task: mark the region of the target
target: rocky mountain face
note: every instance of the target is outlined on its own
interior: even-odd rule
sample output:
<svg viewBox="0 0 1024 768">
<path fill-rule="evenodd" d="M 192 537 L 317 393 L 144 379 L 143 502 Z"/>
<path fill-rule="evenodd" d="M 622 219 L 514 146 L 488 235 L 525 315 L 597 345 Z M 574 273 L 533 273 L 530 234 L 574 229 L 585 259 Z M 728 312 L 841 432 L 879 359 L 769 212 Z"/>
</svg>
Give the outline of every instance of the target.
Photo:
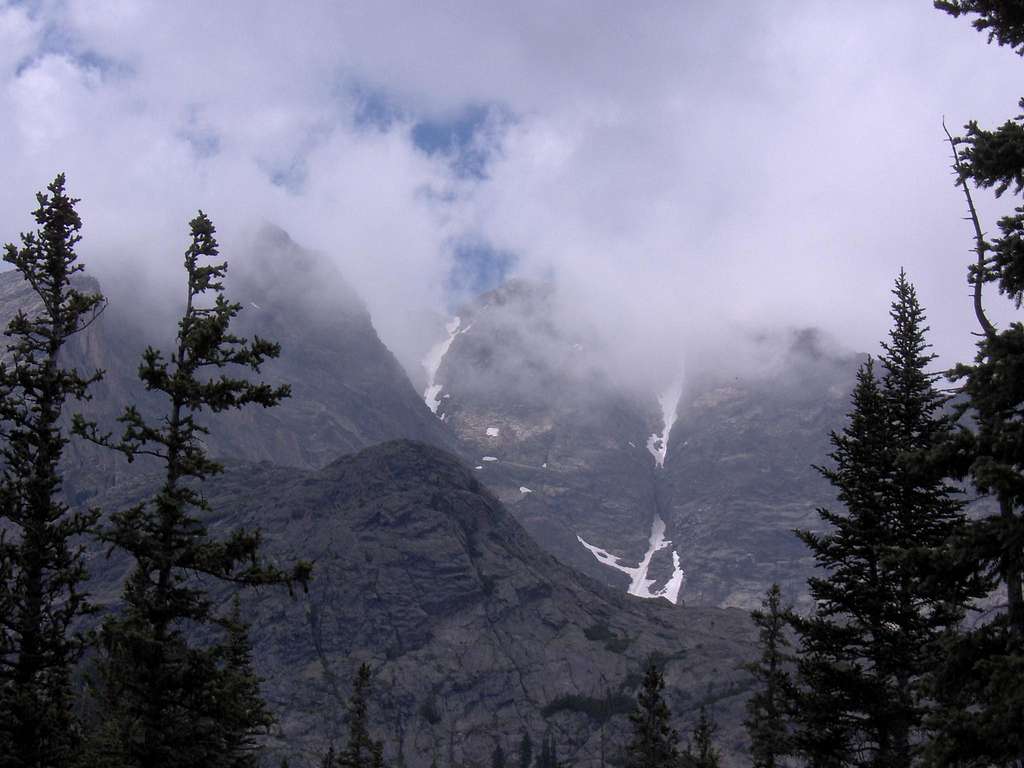
<svg viewBox="0 0 1024 768">
<path fill-rule="evenodd" d="M 789 335 L 770 362 L 746 376 L 691 375 L 660 392 L 624 387 L 611 380 L 599 363 L 604 351 L 597 340 L 567 331 L 556 319 L 556 297 L 549 287 L 515 280 L 462 308 L 425 359 L 424 392 L 416 392 L 400 365 L 379 339 L 363 303 L 326 261 L 300 248 L 281 230 L 268 228 L 230 276 L 228 295 L 244 307 L 235 324 L 240 335 L 258 334 L 282 343 L 282 357 L 265 365 L 264 379 L 292 385 L 293 396 L 276 409 L 254 409 L 220 417 L 207 445 L 215 456 L 309 469 L 323 467 L 341 455 L 394 438 L 416 439 L 457 452 L 546 550 L 573 567 L 630 594 L 705 605 L 754 607 L 768 584 L 776 580 L 799 604 L 812 563 L 790 530 L 817 525 L 816 507 L 832 503 L 832 492 L 810 465 L 826 461 L 829 431 L 842 425 L 857 357 L 835 355 L 811 332 Z M 142 390 L 133 372 L 147 343 L 169 350 L 174 319 L 157 328 L 141 307 L 116 296 L 98 321 L 68 345 L 67 359 L 85 370 L 106 369 L 106 375 L 80 410 L 114 434 L 123 404 L 133 402 L 153 416 L 164 405 Z M 75 441 L 69 448 L 64 491 L 77 502 L 150 469 L 143 461 L 130 466 L 114 453 Z M 31 293 L 15 272 L 0 273 L 0 323 L 31 301 Z M 96 282 L 84 277 L 83 289 L 97 290 Z"/>
<path fill-rule="evenodd" d="M 756 607 L 770 583 L 779 583 L 788 599 L 807 609 L 806 579 L 813 572 L 813 560 L 792 530 L 821 528 L 816 508 L 835 504 L 835 491 L 812 466 L 828 464 L 829 434 L 845 425 L 854 373 L 862 358 L 830 354 L 814 332 L 794 333 L 777 366 L 759 377 L 705 377 L 683 390 L 663 472 L 658 475 L 662 514 L 687 572 L 684 596 L 692 604 Z"/>
<path fill-rule="evenodd" d="M 791 530 L 817 525 L 816 507 L 832 502 L 832 492 L 811 465 L 826 461 L 829 431 L 842 425 L 858 357 L 831 354 L 812 331 L 762 341 L 779 347 L 769 366 L 743 377 L 705 374 L 678 381 L 661 393 L 617 386 L 594 364 L 589 342 L 566 333 L 553 322 L 555 298 L 548 287 L 515 281 L 462 308 L 428 358 L 426 402 L 458 436 L 466 456 L 485 484 L 505 503 L 535 539 L 561 560 L 630 594 L 707 605 L 755 607 L 769 584 L 777 580 L 794 600 L 802 600 L 811 563 Z M 703 361 L 705 370 L 715 370 L 714 361 Z"/>
<path fill-rule="evenodd" d="M 425 444 L 401 441 L 382 444 L 314 471 L 239 463 L 203 487 L 216 513 L 210 527 L 257 526 L 264 530 L 266 553 L 277 562 L 312 559 L 315 573 L 308 593 L 289 597 L 285 590 L 265 589 L 245 597 L 257 667 L 266 680 L 265 691 L 280 720 L 271 743 L 275 754 L 311 764 L 344 735 L 343 711 L 354 669 L 365 660 L 375 669 L 371 718 L 396 765 L 487 764 L 497 743 L 513 758 L 524 732 L 538 745 L 548 732 L 558 743 L 559 756 L 578 766 L 599 766 L 615 758 L 628 737 L 628 719 L 646 660 L 654 655 L 664 664 L 669 702 L 681 732 L 689 732 L 701 703 L 709 704 L 723 726 L 719 740 L 728 758 L 739 753 L 745 739 L 740 725 L 750 680 L 739 664 L 754 655 L 754 630 L 745 611 L 679 608 L 664 601 L 638 601 L 581 575 L 543 551 L 458 458 Z M 97 554 L 91 566 L 100 600 L 115 600 L 126 563 Z M 144 481 L 115 488 L 96 500 L 105 508 L 118 508 L 147 493 Z"/>
<path fill-rule="evenodd" d="M 226 295 L 243 306 L 232 330 L 246 338 L 257 334 L 281 343 L 281 356 L 263 366 L 262 378 L 272 383 L 288 383 L 293 395 L 273 410 L 251 409 L 218 417 L 207 446 L 214 456 L 247 461 L 267 461 L 289 467 L 320 468 L 342 455 L 383 441 L 405 437 L 452 449 L 456 440 L 432 415 L 390 351 L 382 344 L 360 299 L 326 261 L 299 247 L 281 229 L 265 229 L 244 261 L 230 268 Z M 84 371 L 105 370 L 104 379 L 91 388 L 92 400 L 69 406 L 97 422 L 101 430 L 119 435 L 117 419 L 126 403 L 135 403 L 147 416 L 162 414 L 166 404 L 143 389 L 135 374 L 143 351 L 149 344 L 170 354 L 177 320 L 172 315 L 161 326 L 147 306 L 139 303 L 124 286 L 118 286 L 103 314 L 84 332 L 71 339 L 65 350 L 66 361 Z M 77 502 L 152 469 L 143 459 L 130 466 L 111 451 L 74 441 L 69 447 L 65 470 L 65 492 Z M 0 328 L 21 308 L 32 312 L 35 296 L 16 271 L 0 272 Z M 96 279 L 82 277 L 81 290 L 102 290 Z"/>
<path fill-rule="evenodd" d="M 774 364 L 750 376 L 691 376 L 658 393 L 622 387 L 603 372 L 597 340 L 568 332 L 553 318 L 554 293 L 542 286 L 514 281 L 461 309 L 425 360 L 423 392 L 418 392 L 378 336 L 362 303 L 328 265 L 273 229 L 265 231 L 242 269 L 233 264 L 227 294 L 244 306 L 235 331 L 280 341 L 283 356 L 264 367 L 263 378 L 292 385 L 293 396 L 277 409 L 206 417 L 212 428 L 207 448 L 230 468 L 203 489 L 217 512 L 211 528 L 253 524 L 263 529 L 271 557 L 314 559 L 317 574 L 309 593 L 294 598 L 269 589 L 247 598 L 257 665 L 281 722 L 273 740 L 276 753 L 315 757 L 343 732 L 342 710 L 354 666 L 366 659 L 376 668 L 374 717 L 394 754 L 413 767 L 445 759 L 486 763 L 497 742 L 511 755 L 524 731 L 538 744 L 548 730 L 576 765 L 604 765 L 623 741 L 643 662 L 653 654 L 665 663 L 670 703 L 681 731 L 690 728 L 700 703 L 709 703 L 722 724 L 721 743 L 728 757 L 742 750 L 742 707 L 748 681 L 738 666 L 753 656 L 753 630 L 745 613 L 726 606 L 751 607 L 773 580 L 798 599 L 810 563 L 789 529 L 817 524 L 814 507 L 831 502 L 831 490 L 809 466 L 825 460 L 829 430 L 841 426 L 856 358 L 830 355 L 812 333 L 791 335 Z M 108 372 L 81 410 L 111 432 L 125 402 L 157 415 L 163 404 L 141 389 L 133 372 L 147 343 L 169 350 L 174 320 L 162 327 L 121 288 L 99 320 L 67 346 L 67 361 Z M 108 450 L 73 441 L 65 458 L 65 493 L 71 501 L 113 511 L 143 499 L 152 488 L 151 465 L 126 463 Z M 97 552 L 91 563 L 97 597 L 115 604 L 126 563 Z M 14 272 L 0 273 L 0 323 L 31 303 L 31 293 Z"/>
</svg>

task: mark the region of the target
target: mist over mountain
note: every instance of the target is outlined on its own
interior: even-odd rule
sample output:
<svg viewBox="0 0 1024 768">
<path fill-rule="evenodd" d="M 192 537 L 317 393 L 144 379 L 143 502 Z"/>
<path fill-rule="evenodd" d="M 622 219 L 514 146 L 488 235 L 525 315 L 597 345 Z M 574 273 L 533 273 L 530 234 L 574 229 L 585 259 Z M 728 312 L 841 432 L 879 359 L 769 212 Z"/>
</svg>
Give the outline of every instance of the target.
<svg viewBox="0 0 1024 768">
<path fill-rule="evenodd" d="M 639 375 L 617 382 L 602 364 L 607 347 L 560 321 L 552 286 L 515 280 L 461 308 L 443 338 L 425 360 L 432 368 L 425 397 L 440 419 L 458 435 L 468 460 L 538 542 L 565 562 L 612 585 L 638 595 L 713 605 L 757 606 L 767 583 L 779 581 L 796 600 L 802 593 L 811 564 L 791 530 L 815 525 L 815 509 L 832 501 L 830 488 L 812 467 L 828 453 L 828 433 L 843 421 L 858 356 L 845 353 L 817 331 L 766 331 L 745 341 L 751 355 L 739 365 L 698 359 L 666 385 L 653 376 L 642 387 Z M 651 370 L 658 370 L 665 361 L 652 361 Z"/>
<path fill-rule="evenodd" d="M 671 381 L 637 374 L 620 379 L 608 368 L 609 343 L 566 315 L 553 285 L 515 279 L 461 307 L 423 357 L 419 393 L 379 338 L 365 306 L 328 259 L 300 247 L 280 228 L 265 228 L 241 268 L 230 271 L 229 292 L 242 306 L 238 331 L 279 340 L 283 354 L 263 369 L 269 382 L 289 383 L 294 393 L 278 408 L 215 417 L 208 448 L 218 457 L 306 469 L 324 468 L 339 456 L 396 438 L 417 439 L 456 452 L 543 548 L 562 561 L 620 591 L 695 605 L 755 607 L 768 584 L 779 581 L 795 601 L 802 602 L 811 561 L 791 530 L 816 525 L 815 509 L 833 502 L 832 492 L 813 467 L 828 454 L 828 433 L 843 423 L 857 358 L 817 331 L 766 330 L 746 339 L 742 364 L 697 359 Z M 140 306 L 120 301 L 116 291 L 104 315 L 68 351 L 75 363 L 108 371 L 82 412 L 116 433 L 120 404 L 136 400 L 144 410 L 151 401 L 133 375 L 144 345 L 160 342 L 154 321 Z M 147 472 L 145 460 L 130 465 L 111 452 L 74 442 L 68 460 L 66 491 L 79 500 Z M 28 294 L 12 272 L 1 275 L 7 313 Z M 664 361 L 652 360 L 651 371 L 664 369 Z"/>
<path fill-rule="evenodd" d="M 417 386 L 379 337 L 366 306 L 330 259 L 297 245 L 281 228 L 267 227 L 254 240 L 246 261 L 229 273 L 228 295 L 242 306 L 235 330 L 281 342 L 282 354 L 261 371 L 269 382 L 291 384 L 292 396 L 276 409 L 207 418 L 213 428 L 206 446 L 228 469 L 203 488 L 216 513 L 208 525 L 259 527 L 274 562 L 312 558 L 316 574 L 307 595 L 265 589 L 245 600 L 258 672 L 279 724 L 267 740 L 270 754 L 317 762 L 344 734 L 344 705 L 355 664 L 366 660 L 375 668 L 373 717 L 393 759 L 417 768 L 438 759 L 485 762 L 497 743 L 511 754 L 521 734 L 556 734 L 563 756 L 580 765 L 602 765 L 607 745 L 623 743 L 644 662 L 653 656 L 663 665 L 676 727 L 690 729 L 701 706 L 711 706 L 720 725 L 719 744 L 731 760 L 746 752 L 741 720 L 751 681 L 741 667 L 754 653 L 749 613 L 773 581 L 800 610 L 810 606 L 805 583 L 814 563 L 791 531 L 817 525 L 816 508 L 831 504 L 834 492 L 813 468 L 827 456 L 829 432 L 844 423 L 855 368 L 863 360 L 817 329 L 765 328 L 742 337 L 726 359 L 690 357 L 684 369 L 663 358 L 623 376 L 612 341 L 567 311 L 555 284 L 514 278 L 460 306 L 453 317 L 428 322 L 434 341 L 422 352 Z M 125 401 L 150 414 L 158 406 L 134 378 L 139 354 L 147 344 L 168 345 L 170 329 L 159 325 L 165 309 L 127 301 L 123 282 L 98 320 L 65 350 L 66 362 L 107 371 L 81 410 L 111 432 Z M 116 512 L 151 494 L 154 467 L 73 440 L 64 462 L 64 491 L 71 502 Z M 89 558 L 93 589 L 102 606 L 115 605 L 127 563 L 97 550 Z M 0 273 L 0 322 L 31 306 L 31 294 L 16 272 Z M 103 284 L 87 274 L 81 288 L 103 291 Z"/>
</svg>

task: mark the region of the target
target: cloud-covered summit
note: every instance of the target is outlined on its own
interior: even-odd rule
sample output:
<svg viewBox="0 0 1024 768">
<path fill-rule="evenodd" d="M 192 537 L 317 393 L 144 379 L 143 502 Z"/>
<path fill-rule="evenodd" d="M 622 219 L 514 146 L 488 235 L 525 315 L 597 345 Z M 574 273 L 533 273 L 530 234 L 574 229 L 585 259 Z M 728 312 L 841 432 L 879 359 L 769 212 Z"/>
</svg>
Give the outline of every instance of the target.
<svg viewBox="0 0 1024 768">
<path fill-rule="evenodd" d="M 871 349 L 887 327 L 888 288 L 900 265 L 916 280 L 943 353 L 970 355 L 970 309 L 963 284 L 969 236 L 951 180 L 939 122 L 998 121 L 1015 110 L 1021 61 L 923 3 L 621 4 L 454 2 L 439 3 L 103 2 L 41 0 L 0 6 L 0 146 L 6 182 L 0 189 L 0 235 L 8 241 L 31 225 L 32 193 L 63 169 L 86 222 L 83 258 L 103 274 L 130 268 L 135 285 L 157 291 L 176 278 L 188 220 L 200 206 L 214 218 L 228 259 L 243 259 L 254 230 L 273 221 L 304 245 L 331 255 L 367 302 L 383 338 L 410 368 L 422 352 L 422 312 L 450 307 L 455 292 L 479 289 L 510 273 L 556 281 L 574 316 L 622 344 L 624 365 L 707 347 L 706 339 L 757 325 L 822 326 L 857 348 Z"/>
</svg>

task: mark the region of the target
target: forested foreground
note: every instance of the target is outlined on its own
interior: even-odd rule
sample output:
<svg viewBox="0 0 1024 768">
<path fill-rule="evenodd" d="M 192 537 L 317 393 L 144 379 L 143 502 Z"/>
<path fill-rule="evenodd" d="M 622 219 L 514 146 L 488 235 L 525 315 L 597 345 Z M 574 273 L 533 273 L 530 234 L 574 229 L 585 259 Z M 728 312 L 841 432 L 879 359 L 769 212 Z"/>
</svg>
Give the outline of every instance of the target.
<svg viewBox="0 0 1024 768">
<path fill-rule="evenodd" d="M 308 563 L 271 564 L 262 557 L 259 531 L 212 532 L 202 482 L 223 470 L 205 451 L 206 414 L 279 404 L 290 390 L 259 381 L 260 366 L 280 353 L 272 340 L 239 338 L 230 328 L 241 307 L 225 298 L 214 225 L 202 211 L 191 221 L 184 266 L 186 297 L 172 350 L 147 349 L 138 367 L 141 381 L 165 406 L 155 420 L 127 402 L 117 424 L 94 424 L 75 413 L 103 372 L 66 368 L 60 351 L 103 312 L 105 298 L 76 288 L 81 220 L 61 174 L 37 197 L 36 230 L 6 247 L 4 256 L 39 299 L 9 322 L 0 382 L 0 766 L 241 766 L 262 764 L 261 740 L 274 719 L 263 700 L 239 601 L 224 613 L 210 597 L 211 584 L 302 590 L 316 570 Z M 749 759 L 756 766 L 1023 766 L 1024 749 L 1024 324 L 996 326 L 985 313 L 993 301 L 1009 301 L 1018 313 L 1024 296 L 1024 203 L 997 222 L 998 233 L 990 237 L 973 204 L 976 191 L 1021 198 L 1024 187 L 1024 116 L 994 128 L 968 123 L 962 136 L 947 134 L 974 241 L 968 276 L 977 323 L 977 356 L 945 373 L 934 372 L 925 314 L 910 279 L 902 270 L 894 282 L 890 335 L 858 372 L 848 422 L 832 435 L 832 451 L 817 468 L 834 486 L 838 503 L 820 511 L 821 528 L 796 532 L 820 566 L 809 587 L 817 608 L 810 614 L 794 614 L 776 586 L 753 617 L 760 630 L 761 655 L 748 664 L 757 684 L 748 704 Z M 720 765 L 712 710 L 705 710 L 685 740 L 673 730 L 657 659 L 652 659 L 631 708 L 632 739 L 603 749 L 602 762 L 633 767 Z M 161 483 L 154 496 L 128 509 L 72 510 L 62 498 L 59 462 L 70 440 L 83 440 L 161 467 Z M 323 745 L 320 766 L 380 766 L 390 753 L 369 715 L 374 671 L 363 664 L 355 671 L 344 739 Z M 992 0 L 936 2 L 938 9 L 968 20 L 992 42 L 1024 55 L 1024 4 Z M 99 614 L 86 593 L 85 551 L 92 546 L 117 551 L 133 563 L 117 609 Z M 548 768 L 564 764 L 553 733 L 535 744 L 528 733 L 508 735 L 519 748 L 508 755 L 497 741 L 491 765 Z M 991 515 L 967 515 L 966 497 L 989 498 Z"/>
</svg>

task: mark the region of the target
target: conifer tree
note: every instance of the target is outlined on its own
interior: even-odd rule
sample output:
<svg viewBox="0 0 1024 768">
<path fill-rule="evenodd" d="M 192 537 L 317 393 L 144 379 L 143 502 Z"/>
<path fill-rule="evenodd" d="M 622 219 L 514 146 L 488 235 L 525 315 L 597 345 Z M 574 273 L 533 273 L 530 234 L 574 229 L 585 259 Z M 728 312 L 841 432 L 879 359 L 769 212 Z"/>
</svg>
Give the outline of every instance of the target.
<svg viewBox="0 0 1024 768">
<path fill-rule="evenodd" d="M 72 278 L 83 269 L 75 252 L 82 223 L 61 174 L 37 197 L 36 232 L 21 235 L 21 247 L 8 244 L 3 255 L 30 287 L 39 305 L 20 309 L 7 328 L 6 358 L 0 365 L 0 652 L 0 765 L 35 767 L 65 763 L 73 750 L 76 732 L 71 711 L 70 672 L 83 650 L 83 638 L 72 630 L 74 623 L 90 609 L 83 585 L 86 575 L 79 538 L 90 531 L 97 518 L 96 512 L 72 513 L 61 498 L 61 478 L 57 470 L 67 439 L 60 422 L 67 401 L 86 399 L 88 386 L 100 378 L 100 372 L 85 376 L 61 363 L 65 342 L 88 326 L 102 310 L 105 301 L 99 293 L 84 293 L 72 287 Z"/>
<path fill-rule="evenodd" d="M 223 298 L 226 263 L 205 263 L 219 255 L 212 222 L 201 212 L 191 222 L 191 243 L 186 252 L 187 302 L 178 326 L 176 346 L 169 359 L 152 347 L 146 349 L 138 374 L 148 390 L 164 395 L 168 411 L 158 420 L 150 420 L 132 405 L 119 417 L 125 429 L 118 443 L 78 419 L 74 428 L 89 439 L 121 450 L 129 460 L 148 455 L 163 463 L 163 483 L 155 498 L 113 515 L 103 538 L 132 556 L 135 565 L 124 587 L 124 612 L 105 621 L 100 634 L 103 656 L 100 663 L 106 718 L 97 728 L 88 753 L 93 763 L 143 768 L 230 765 L 246 760 L 248 734 L 266 726 L 266 710 L 255 703 L 256 683 L 251 679 L 242 628 L 228 617 L 228 638 L 218 643 L 213 637 L 222 632 L 225 619 L 217 614 L 207 588 L 216 581 L 240 585 L 280 584 L 306 580 L 309 566 L 300 562 L 290 574 L 261 563 L 259 532 L 237 529 L 221 540 L 211 536 L 202 518 L 211 510 L 197 484 L 223 469 L 206 454 L 203 439 L 210 431 L 196 419 L 201 410 L 216 413 L 250 405 L 273 406 L 288 394 L 288 389 L 227 375 L 233 368 L 258 372 L 262 362 L 279 354 L 279 346 L 256 336 L 250 343 L 231 334 L 229 325 L 241 308 Z M 231 756 L 228 743 L 243 753 Z"/>
<path fill-rule="evenodd" d="M 699 712 L 698 723 L 694 730 L 692 742 L 688 743 L 685 754 L 689 757 L 694 768 L 720 768 L 720 754 L 713 741 L 714 734 L 717 729 L 717 725 L 708 715 L 706 707 L 702 705 Z"/>
<path fill-rule="evenodd" d="M 533 764 L 533 746 L 532 739 L 528 731 L 524 730 L 520 741 L 519 750 L 519 768 L 530 768 Z"/>
<path fill-rule="evenodd" d="M 371 681 L 371 668 L 365 663 L 358 668 L 353 684 L 353 691 L 348 703 L 347 714 L 349 729 L 348 741 L 345 749 L 338 757 L 336 761 L 337 768 L 383 768 L 383 743 L 372 739 L 369 732 L 368 713 L 368 703 Z"/>
<path fill-rule="evenodd" d="M 494 749 L 491 756 L 491 768 L 506 768 L 507 762 L 505 753 L 499 740 L 495 745 Z"/>
<path fill-rule="evenodd" d="M 907 766 L 913 764 L 925 709 L 920 696 L 923 676 L 934 666 L 937 640 L 960 623 L 975 585 L 960 579 L 945 558 L 947 543 L 965 528 L 961 505 L 940 466 L 924 458 L 948 442 L 953 422 L 941 411 L 946 399 L 933 386 L 923 313 L 912 286 L 901 271 L 893 292 L 893 327 L 880 359 L 883 375 L 879 382 L 870 359 L 859 371 L 848 425 L 841 434 L 832 434 L 834 468 L 819 468 L 835 487 L 844 511 L 819 510 L 820 518 L 831 526 L 826 532 L 798 531 L 825 573 L 808 581 L 817 607 L 814 616 L 793 620 L 801 639 L 798 672 L 800 687 L 794 745 L 811 765 Z"/>
<path fill-rule="evenodd" d="M 1018 317 L 1024 295 L 1024 205 L 1019 203 L 1024 185 L 1024 116 L 1019 116 L 990 131 L 971 120 L 962 139 L 946 134 L 952 146 L 956 183 L 963 190 L 973 228 L 975 261 L 968 268 L 968 282 L 973 285 L 975 313 L 981 332 L 974 364 L 958 366 L 954 377 L 962 381 L 967 400 L 963 410 L 973 418 L 973 430 L 962 432 L 954 457 L 966 459 L 959 466 L 978 492 L 995 498 L 999 514 L 973 522 L 958 548 L 964 561 L 977 567 L 1006 590 L 1006 606 L 973 630 L 948 645 L 945 663 L 935 678 L 934 694 L 945 704 L 935 722 L 935 735 L 928 756 L 939 765 L 979 764 L 1024 765 L 1024 728 L 1020 727 L 1024 705 L 1024 549 L 1024 327 Z M 1019 3 L 1005 0 L 941 0 L 934 5 L 954 16 L 970 16 L 974 27 L 987 34 L 989 41 L 1012 48 L 1019 55 L 1024 55 L 1024 14 Z M 1013 212 L 998 221 L 1000 235 L 991 241 L 986 238 L 970 190 L 970 183 L 981 188 L 994 188 L 997 198 L 1009 190 L 1019 201 Z M 989 320 L 983 298 L 983 286 L 994 285 L 1011 300 L 1018 314 L 1003 330 Z"/>
<path fill-rule="evenodd" d="M 636 710 L 629 717 L 633 727 L 633 734 L 625 755 L 625 768 L 675 768 L 679 760 L 678 734 L 670 725 L 670 711 L 663 697 L 664 681 L 663 675 L 652 658 L 648 664 L 643 682 L 638 694 Z"/>
<path fill-rule="evenodd" d="M 778 768 L 785 757 L 791 753 L 789 726 L 789 717 L 794 695 L 789 669 L 793 661 L 786 632 L 793 618 L 790 610 L 783 608 L 779 584 L 773 584 L 762 603 L 762 609 L 753 611 L 752 618 L 759 629 L 760 658 L 746 667 L 755 677 L 755 692 L 747 702 L 747 717 L 745 724 L 751 743 L 751 756 L 754 768 Z"/>
<path fill-rule="evenodd" d="M 217 700 L 221 709 L 213 715 L 221 734 L 222 744 L 218 758 L 212 765 L 219 765 L 225 768 L 256 768 L 259 764 L 259 746 L 255 737 L 259 732 L 268 730 L 275 720 L 261 697 L 260 688 L 261 679 L 254 672 L 252 662 L 252 650 L 248 634 L 249 626 L 242 618 L 239 597 L 235 595 L 230 614 L 222 622 L 227 633 L 227 641 L 216 647 L 219 675 Z"/>
<path fill-rule="evenodd" d="M 536 768 L 560 768 L 561 764 L 557 756 L 557 747 L 553 733 L 549 730 L 545 735 L 542 741 L 541 751 L 537 759 Z"/>
</svg>

